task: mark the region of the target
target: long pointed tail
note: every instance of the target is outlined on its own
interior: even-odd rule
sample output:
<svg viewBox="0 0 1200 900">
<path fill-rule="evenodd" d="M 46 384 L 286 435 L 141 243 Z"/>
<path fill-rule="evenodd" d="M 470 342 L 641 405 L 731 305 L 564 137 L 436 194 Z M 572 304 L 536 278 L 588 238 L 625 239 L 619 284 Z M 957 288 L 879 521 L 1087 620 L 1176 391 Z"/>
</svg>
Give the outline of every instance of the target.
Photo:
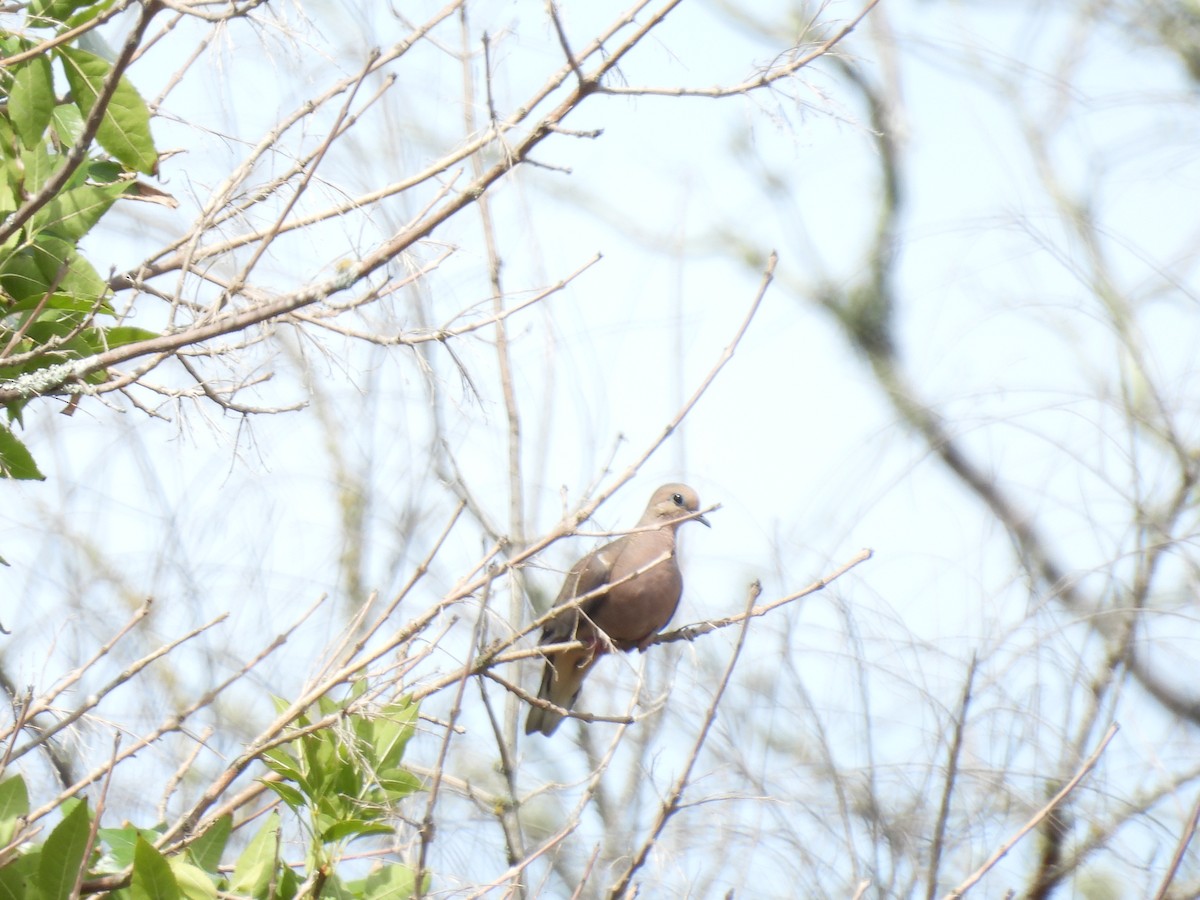
<svg viewBox="0 0 1200 900">
<path fill-rule="evenodd" d="M 539 699 L 544 699 L 565 710 L 572 710 L 579 696 L 584 678 L 594 662 L 594 655 L 586 651 L 575 651 L 557 654 L 546 662 L 538 695 Z M 556 711 L 535 706 L 530 708 L 525 727 L 525 734 L 538 732 L 550 737 L 566 716 Z"/>
</svg>

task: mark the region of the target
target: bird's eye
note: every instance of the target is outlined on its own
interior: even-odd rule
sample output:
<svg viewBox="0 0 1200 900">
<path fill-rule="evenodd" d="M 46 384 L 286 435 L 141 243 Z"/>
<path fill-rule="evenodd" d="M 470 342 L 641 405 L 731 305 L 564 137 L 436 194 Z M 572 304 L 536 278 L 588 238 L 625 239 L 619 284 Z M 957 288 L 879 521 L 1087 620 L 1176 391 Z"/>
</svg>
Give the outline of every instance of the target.
<svg viewBox="0 0 1200 900">
<path fill-rule="evenodd" d="M 677 505 L 682 507 L 684 504 L 684 499 L 681 493 L 675 493 L 672 497 L 673 502 Z"/>
</svg>

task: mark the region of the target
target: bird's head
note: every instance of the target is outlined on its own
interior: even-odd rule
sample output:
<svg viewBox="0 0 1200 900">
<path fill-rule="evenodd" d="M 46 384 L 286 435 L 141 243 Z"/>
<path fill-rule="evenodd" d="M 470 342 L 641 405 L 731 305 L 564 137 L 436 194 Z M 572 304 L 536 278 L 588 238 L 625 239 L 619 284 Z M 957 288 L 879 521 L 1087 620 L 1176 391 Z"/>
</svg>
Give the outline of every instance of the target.
<svg viewBox="0 0 1200 900">
<path fill-rule="evenodd" d="M 653 495 L 642 519 L 642 525 L 675 523 L 676 527 L 684 521 L 697 521 L 711 528 L 710 522 L 703 516 L 699 514 L 700 504 L 697 492 L 688 485 L 680 483 L 671 483 L 658 488 Z"/>
</svg>

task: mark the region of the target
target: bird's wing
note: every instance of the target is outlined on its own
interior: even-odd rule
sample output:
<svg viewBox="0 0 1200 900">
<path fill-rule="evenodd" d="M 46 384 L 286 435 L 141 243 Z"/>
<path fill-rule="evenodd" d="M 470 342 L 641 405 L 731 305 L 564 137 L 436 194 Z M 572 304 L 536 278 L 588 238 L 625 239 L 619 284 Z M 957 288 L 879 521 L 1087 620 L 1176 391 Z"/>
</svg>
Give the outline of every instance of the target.
<svg viewBox="0 0 1200 900">
<path fill-rule="evenodd" d="M 609 582 L 613 566 L 620 554 L 625 539 L 620 539 L 597 549 L 579 560 L 568 573 L 555 603 L 555 607 L 565 606 L 575 599 L 597 590 Z M 580 612 L 584 614 L 584 621 L 589 618 L 603 599 L 602 595 L 592 598 L 552 619 L 545 626 L 540 643 L 545 644 L 570 640 L 579 634 Z"/>
<path fill-rule="evenodd" d="M 565 709 L 572 709 L 578 697 L 583 680 L 598 656 L 594 648 L 554 652 L 547 657 L 538 697 Z M 601 588 L 609 582 L 613 566 L 621 551 L 622 539 L 599 548 L 579 560 L 568 572 L 554 606 L 562 607 L 579 597 Z M 545 625 L 539 643 L 543 645 L 562 643 L 578 639 L 588 642 L 596 635 L 590 617 L 604 598 L 603 594 L 585 601 L 578 606 L 563 610 Z M 564 716 L 551 710 L 534 706 L 530 709 L 525 728 L 526 733 L 540 732 L 548 736 L 558 727 Z"/>
</svg>

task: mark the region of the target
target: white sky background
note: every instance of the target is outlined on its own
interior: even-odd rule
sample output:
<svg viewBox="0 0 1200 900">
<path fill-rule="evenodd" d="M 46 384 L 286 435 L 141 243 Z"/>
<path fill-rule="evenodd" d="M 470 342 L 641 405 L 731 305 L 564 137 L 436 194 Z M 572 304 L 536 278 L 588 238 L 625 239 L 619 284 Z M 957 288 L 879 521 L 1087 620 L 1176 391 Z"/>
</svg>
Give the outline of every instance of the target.
<svg viewBox="0 0 1200 900">
<path fill-rule="evenodd" d="M 1020 740 L 1025 731 L 1065 729 L 1075 665 L 1101 649 L 1059 609 L 1030 612 L 1007 538 L 906 432 L 828 319 L 793 289 L 859 278 L 876 212 L 877 166 L 858 99 L 821 64 L 800 74 L 803 109 L 776 93 L 722 101 L 595 97 L 567 125 L 605 130 L 597 141 L 556 137 L 534 156 L 571 174 L 526 168 L 500 185 L 493 200 L 507 289 L 518 294 L 559 280 L 599 251 L 605 258 L 561 294 L 510 320 L 523 419 L 531 535 L 557 521 L 562 487 L 573 506 L 622 433 L 618 472 L 652 440 L 721 354 L 756 291 L 758 275 L 728 251 L 730 234 L 758 253 L 780 252 L 780 275 L 735 357 L 683 427 L 597 517 L 597 528 L 632 524 L 656 484 L 683 478 L 723 509 L 684 534 L 685 597 L 675 624 L 738 611 L 749 579 L 762 578 L 767 599 L 801 587 L 867 546 L 877 557 L 829 590 L 754 625 L 730 713 L 722 717 L 705 771 L 713 791 L 769 792 L 806 841 L 840 840 L 805 832 L 804 803 L 824 803 L 800 748 L 767 786 L 741 784 L 729 761 L 741 726 L 770 736 L 776 747 L 809 748 L 819 717 L 841 765 L 918 792 L 945 761 L 939 741 L 972 651 L 990 659 L 980 679 L 1002 702 L 968 734 L 972 758 L 1033 773 L 1055 771 L 1054 744 Z M 1070 274 L 1071 253 L 1011 113 L 974 74 L 980 65 L 1005 73 L 1033 121 L 1061 102 L 1066 116 L 1050 148 L 1069 190 L 1095 194 L 1095 213 L 1112 235 L 1118 281 L 1144 301 L 1144 342 L 1177 406 L 1184 434 L 1195 436 L 1195 246 L 1199 200 L 1194 99 L 1176 60 L 1102 33 L 1090 36 L 1064 95 L 1066 50 L 1078 47 L 1072 21 L 1022 8 L 886 1 L 847 46 L 871 75 L 897 65 L 908 202 L 901 233 L 901 349 L 913 383 L 1054 535 L 1080 576 L 1118 574 L 1129 472 L 1118 396 L 1109 396 L 1121 358 L 1088 290 Z M 44 687 L 147 594 L 157 598 L 152 631 L 163 639 L 228 610 L 230 617 L 171 682 L 179 697 L 257 647 L 324 591 L 338 596 L 342 536 L 320 406 L 336 425 L 346 465 L 370 495 L 365 587 L 393 591 L 439 529 L 451 501 L 424 460 L 429 434 L 427 381 L 406 348 L 373 351 L 328 341 L 330 356 L 303 349 L 320 401 L 305 411 L 243 423 L 190 404 L 165 422 L 87 402 L 68 420 L 47 402 L 28 410 L 26 439 L 49 480 L 2 486 L 0 618 L 12 630 L 3 663 L 20 680 Z M 236 27 L 169 98 L 154 128 L 160 149 L 188 148 L 163 165 L 163 186 L 183 202 L 179 211 L 125 210 L 86 248 L 98 267 L 125 268 L 190 223 L 196 204 L 245 151 L 230 135 L 252 141 L 314 90 L 359 67 L 364 46 L 390 43 L 405 32 L 382 4 L 309 4 L 294 35 Z M 462 135 L 460 70 L 430 45 L 397 69 L 403 82 L 364 120 L 306 201 L 314 208 L 408 172 Z M 686 4 L 620 68 L 627 83 L 704 86 L 741 80 L 784 48 L 758 41 L 704 4 Z M 488 341 L 473 336 L 455 345 L 482 396 L 472 398 L 440 348 L 429 349 L 461 472 L 497 521 L 507 515 L 504 413 Z M 494 35 L 497 106 L 507 112 L 562 59 L 540 3 L 492 3 L 473 9 L 472 32 Z M 388 235 L 413 207 L 394 202 L 278 244 L 268 263 L 280 288 L 329 275 L 338 261 Z M 672 711 L 686 726 L 703 714 L 709 653 L 678 646 L 606 665 L 583 692 L 584 708 L 622 713 L 635 669 L 645 664 L 655 685 L 674 672 Z M 707 822 L 679 824 L 702 847 L 738 815 L 742 865 L 796 884 L 843 884 L 851 861 L 814 876 L 761 836 L 780 829 L 761 809 L 733 804 Z M 432 238 L 460 248 L 425 287 L 442 321 L 489 298 L 477 215 L 466 215 Z M 256 678 L 258 714 L 268 714 L 267 694 L 293 692 L 346 609 L 339 597 Z M 1138 785 L 1120 774 L 1176 749 L 1129 703 L 1102 787 L 1119 800 Z M 435 876 L 490 879 L 504 866 L 448 835 L 436 845 Z M 565 780 L 587 772 L 567 728 L 551 743 L 521 744 L 534 779 L 558 768 Z M 652 878 L 694 890 L 720 864 L 682 844 L 656 861 Z M 479 529 L 464 521 L 417 603 L 433 599 L 483 547 Z M 154 96 L 178 62 L 183 40 L 157 49 L 133 74 L 144 96 Z M 557 591 L 558 571 L 591 545 L 584 538 L 553 546 L 533 576 L 544 592 Z M 306 398 L 293 358 L 262 361 L 279 372 L 262 396 L 282 403 Z M 1194 660 L 1195 617 L 1188 607 L 1162 626 L 1165 650 Z M 764 196 L 736 160 L 752 154 L 788 181 L 794 199 Z M 565 23 L 580 40 L 615 13 L 607 4 L 565 3 Z M 653 790 L 669 785 L 680 753 L 669 724 L 655 737 Z M 1132 867 L 1171 844 L 1171 826 L 1133 837 Z M 485 780 L 492 763 L 485 744 L 468 744 L 458 764 Z M 418 547 L 402 544 L 396 521 L 411 506 L 424 517 Z M 413 327 L 404 297 L 379 321 Z M 871 836 L 856 835 L 860 872 L 872 870 Z M 1139 478 L 1158 478 L 1153 448 L 1141 447 Z M 895 59 L 880 59 L 880 31 L 900 41 Z M 1162 289 L 1159 266 L 1184 279 L 1174 296 Z M 1012 831 L 1004 819 L 986 831 L 995 844 Z M 825 17 L 850 16 L 858 5 L 841 3 Z M 752 691 L 780 681 L 774 702 Z M 866 702 L 856 672 L 869 670 Z M 457 23 L 440 36 L 457 47 Z M 783 19 L 783 3 L 759 14 Z"/>
</svg>

